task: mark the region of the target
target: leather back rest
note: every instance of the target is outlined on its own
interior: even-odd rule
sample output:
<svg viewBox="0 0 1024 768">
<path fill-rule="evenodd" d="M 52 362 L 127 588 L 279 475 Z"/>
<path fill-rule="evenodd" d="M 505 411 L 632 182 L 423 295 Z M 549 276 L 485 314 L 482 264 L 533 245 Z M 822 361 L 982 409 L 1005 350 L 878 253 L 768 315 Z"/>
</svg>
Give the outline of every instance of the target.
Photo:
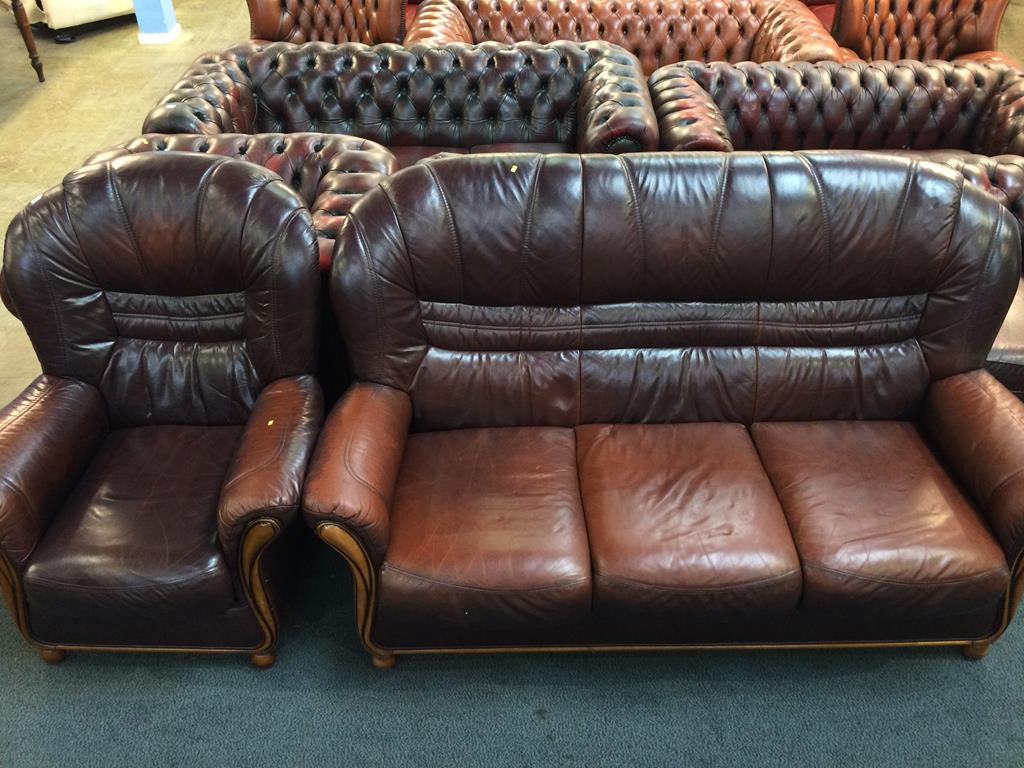
<svg viewBox="0 0 1024 768">
<path fill-rule="evenodd" d="M 185 153 L 149 153 L 84 167 L 27 206 L 13 221 L 5 239 L 4 272 L 10 293 L 46 374 L 80 379 L 98 387 L 105 396 L 112 423 L 119 426 L 155 424 L 243 424 L 264 385 L 278 378 L 315 371 L 318 311 L 318 254 L 309 214 L 294 193 L 277 176 L 250 163 Z"/>
<path fill-rule="evenodd" d="M 330 43 L 358 42 L 366 44 L 387 43 L 402 43 L 405 29 L 405 0 L 248 0 L 251 25 L 251 37 L 255 39 L 296 43 L 319 41 Z"/>
<path fill-rule="evenodd" d="M 975 130 L 985 108 L 1000 84 L 1004 69 L 973 64 L 942 62 L 883 62 L 751 63 L 736 64 L 687 62 L 681 65 L 712 97 L 724 116 L 735 149 L 897 149 L 972 148 Z"/>
<path fill-rule="evenodd" d="M 1016 222 L 998 202 L 949 169 L 884 155 L 827 153 L 666 153 L 615 157 L 560 155 L 471 156 L 432 161 L 397 173 L 355 205 L 337 241 L 332 277 L 332 303 L 347 342 L 356 378 L 409 391 L 418 429 L 506 425 L 572 425 L 582 423 L 908 418 L 914 414 L 930 381 L 982 366 L 1019 281 L 1020 239 Z"/>
<path fill-rule="evenodd" d="M 646 72 L 681 60 L 740 61 L 752 59 L 753 41 L 772 0 L 603 0 L 453 0 L 465 18 L 476 42 L 493 40 L 508 43 L 530 40 L 547 44 L 555 40 L 586 41 L 601 40 L 621 46 L 638 57 Z"/>
<path fill-rule="evenodd" d="M 474 46 L 455 44 L 437 48 L 417 47 L 310 44 L 299 46 L 278 43 L 256 50 L 242 63 L 252 81 L 258 106 L 256 132 L 285 132 L 318 131 L 349 134 L 373 140 L 388 146 L 416 145 L 466 147 L 481 144 L 529 142 L 568 143 L 575 142 L 577 99 L 582 78 L 596 57 L 613 54 L 613 47 L 598 42 L 582 46 L 565 43 L 546 45 L 526 43 L 511 47 L 497 43 Z"/>
<path fill-rule="evenodd" d="M 1008 0 L 837 0 L 833 34 L 840 45 L 851 49 L 865 60 L 936 59 L 948 60 L 963 54 L 984 50 L 995 50 L 998 31 Z"/>
</svg>

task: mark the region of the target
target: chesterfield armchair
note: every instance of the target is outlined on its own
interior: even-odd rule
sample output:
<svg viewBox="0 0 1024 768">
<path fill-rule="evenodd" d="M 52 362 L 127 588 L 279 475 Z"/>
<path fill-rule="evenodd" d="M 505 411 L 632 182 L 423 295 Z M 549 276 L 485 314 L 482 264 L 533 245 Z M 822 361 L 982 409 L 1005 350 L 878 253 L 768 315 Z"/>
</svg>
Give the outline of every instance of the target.
<svg viewBox="0 0 1024 768">
<path fill-rule="evenodd" d="M 277 176 L 252 164 L 194 154 L 166 153 L 86 165 L 17 215 L 7 234 L 3 267 L 8 289 L 39 358 L 43 374 L 0 413 L 0 582 L 12 619 L 46 661 L 59 662 L 67 650 L 209 651 L 246 653 L 258 667 L 273 663 L 289 562 L 288 530 L 297 514 L 306 466 L 323 417 L 323 401 L 315 376 L 319 287 L 316 246 L 308 211 Z"/>
<path fill-rule="evenodd" d="M 665 65 L 684 60 L 717 61 L 838 60 L 843 53 L 813 12 L 798 0 L 659 0 L 655 4 L 638 0 L 423 0 L 406 37 L 406 46 L 424 43 L 435 45 L 496 41 L 508 44 L 528 40 L 545 43 L 557 40 L 584 41 L 601 40 L 621 46 L 638 57 L 646 75 Z"/>
<path fill-rule="evenodd" d="M 318 41 L 330 43 L 358 42 L 366 44 L 387 43 L 401 43 L 405 33 L 406 0 L 247 0 L 253 39 L 266 42 L 281 41 L 295 43 Z"/>
<path fill-rule="evenodd" d="M 634 56 L 616 47 L 602 42 L 581 44 L 557 42 L 546 45 L 535 43 L 400 47 L 394 45 L 246 44 L 200 57 L 146 118 L 143 132 L 201 134 L 284 132 L 318 132 L 349 135 L 369 139 L 390 149 L 401 168 L 438 153 L 474 153 L 525 149 L 544 152 L 576 151 L 617 153 L 658 149 L 657 127 L 645 78 Z"/>
<path fill-rule="evenodd" d="M 843 60 L 861 59 L 868 60 L 964 60 L 1018 67 L 1014 59 L 996 50 L 1000 25 L 1009 0 L 852 0 L 837 0 L 832 32 L 838 44 L 843 47 Z"/>
</svg>

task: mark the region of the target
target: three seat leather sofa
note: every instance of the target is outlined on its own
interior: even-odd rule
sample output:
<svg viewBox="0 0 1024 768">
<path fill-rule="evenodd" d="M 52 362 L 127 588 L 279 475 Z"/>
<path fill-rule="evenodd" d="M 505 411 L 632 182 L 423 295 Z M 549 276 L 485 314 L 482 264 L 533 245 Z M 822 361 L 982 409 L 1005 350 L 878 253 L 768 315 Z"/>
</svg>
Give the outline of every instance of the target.
<svg viewBox="0 0 1024 768">
<path fill-rule="evenodd" d="M 143 132 L 193 134 L 306 132 L 339 133 L 367 139 L 388 147 L 403 167 L 440 152 L 567 151 L 618 153 L 658 149 L 657 125 L 644 75 L 635 57 L 615 46 L 599 42 L 580 45 L 556 42 L 545 45 L 534 43 L 405 48 L 393 45 L 246 44 L 199 58 L 145 120 Z"/>
<path fill-rule="evenodd" d="M 307 478 L 303 505 L 306 521 L 350 562 L 354 574 L 358 631 L 378 666 L 389 666 L 397 654 L 449 650 L 896 645 L 956 644 L 977 658 L 1005 628 L 1020 596 L 1024 531 L 1024 405 L 981 368 L 1020 277 L 1020 236 L 1014 218 L 991 197 L 948 168 L 875 153 L 797 153 L 601 155 L 491 155 L 433 160 L 390 177 L 356 204 L 342 227 L 332 268 L 332 298 L 358 380 L 326 421 Z"/>
<path fill-rule="evenodd" d="M 286 532 L 297 516 L 306 469 L 322 421 L 323 401 L 315 374 L 320 285 L 314 230 L 303 203 L 276 175 L 252 164 L 197 154 L 153 153 L 86 166 L 28 205 L 8 229 L 4 254 L 6 285 L 41 363 L 42 375 L 0 413 L 0 583 L 13 621 L 47 661 L 59 661 L 67 649 L 247 652 L 259 667 L 273 662 L 290 558 Z"/>
<path fill-rule="evenodd" d="M 358 42 L 366 44 L 391 43 L 401 44 L 405 35 L 406 0 L 247 0 L 251 26 L 251 38 L 268 43 L 278 41 L 296 43 L 319 41 L 330 43 Z"/>
</svg>

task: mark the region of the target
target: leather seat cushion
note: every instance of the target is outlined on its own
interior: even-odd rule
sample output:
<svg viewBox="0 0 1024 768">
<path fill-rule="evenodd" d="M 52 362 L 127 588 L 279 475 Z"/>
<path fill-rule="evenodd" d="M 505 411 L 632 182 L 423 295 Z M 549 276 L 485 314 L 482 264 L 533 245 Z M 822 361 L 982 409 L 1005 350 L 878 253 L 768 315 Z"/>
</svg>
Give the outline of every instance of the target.
<svg viewBox="0 0 1024 768">
<path fill-rule="evenodd" d="M 848 621 L 892 618 L 901 622 L 973 612 L 991 606 L 995 612 L 1008 585 L 1008 568 L 1000 547 L 978 513 L 937 460 L 913 424 L 904 422 L 837 422 L 757 423 L 750 427 L 754 442 L 785 511 L 804 569 L 804 587 L 801 610 L 842 615 Z"/>
<path fill-rule="evenodd" d="M 469 148 L 461 147 L 415 146 L 392 146 L 388 148 L 394 155 L 397 160 L 399 168 L 404 168 L 415 164 L 421 160 L 441 154 L 472 154 L 508 152 L 529 152 L 543 154 L 549 154 L 570 152 L 574 149 L 566 144 L 552 143 L 502 143 L 475 145 Z"/>
<path fill-rule="evenodd" d="M 505 644 L 511 636 L 502 630 L 537 629 L 541 638 L 546 627 L 571 624 L 585 618 L 591 610 L 591 571 L 587 536 L 578 487 L 574 434 L 572 429 L 531 427 L 460 430 L 409 435 L 393 501 L 389 544 L 380 570 L 377 639 L 385 645 L 422 644 L 426 639 L 472 638 L 472 642 Z"/>
<path fill-rule="evenodd" d="M 737 424 L 696 423 L 669 425 L 594 425 L 577 428 L 581 489 L 594 569 L 594 611 L 610 616 L 633 615 L 661 622 L 757 619 L 793 613 L 801 595 L 801 567 L 785 517 L 745 427 Z"/>
<path fill-rule="evenodd" d="M 217 539 L 216 512 L 221 486 L 241 434 L 242 427 L 152 426 L 112 431 L 30 558 L 23 580 L 33 636 L 41 641 L 59 643 L 174 646 L 252 644 L 260 638 L 253 621 L 218 638 L 215 628 L 238 605 L 233 579 Z"/>
<path fill-rule="evenodd" d="M 987 359 L 986 368 L 1002 383 L 1018 397 L 1024 399 L 1024 279 L 1019 284 L 1015 297 Z"/>
</svg>

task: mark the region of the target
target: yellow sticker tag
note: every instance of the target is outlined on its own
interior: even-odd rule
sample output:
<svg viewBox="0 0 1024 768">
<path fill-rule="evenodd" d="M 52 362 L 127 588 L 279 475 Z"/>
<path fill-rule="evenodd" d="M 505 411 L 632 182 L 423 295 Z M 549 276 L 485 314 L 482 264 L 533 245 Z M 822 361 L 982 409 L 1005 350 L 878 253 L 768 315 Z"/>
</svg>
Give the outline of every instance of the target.
<svg viewBox="0 0 1024 768">
<path fill-rule="evenodd" d="M 274 420 L 270 420 L 266 423 L 268 427 L 273 426 L 274 422 Z"/>
<path fill-rule="evenodd" d="M 518 166 L 514 164 L 513 166 L 512 164 L 510 171 L 514 174 L 517 172 L 518 168 Z"/>
</svg>

